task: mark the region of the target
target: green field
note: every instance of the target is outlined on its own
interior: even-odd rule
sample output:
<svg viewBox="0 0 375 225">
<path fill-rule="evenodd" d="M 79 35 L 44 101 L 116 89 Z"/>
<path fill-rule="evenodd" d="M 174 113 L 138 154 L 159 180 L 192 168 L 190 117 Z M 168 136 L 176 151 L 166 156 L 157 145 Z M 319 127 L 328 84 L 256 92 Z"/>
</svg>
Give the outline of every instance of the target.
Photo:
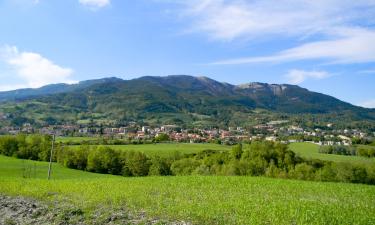
<svg viewBox="0 0 375 225">
<path fill-rule="evenodd" d="M 89 141 L 93 141 L 101 139 L 100 137 L 56 137 L 56 142 L 66 143 L 71 142 L 76 142 L 80 143 L 78 142 Z"/>
<path fill-rule="evenodd" d="M 72 170 L 54 165 L 54 179 L 49 181 L 42 179 L 47 172 L 46 163 L 35 162 L 38 168 L 37 178 L 22 178 L 22 160 L 15 159 L 1 156 L 0 161 L 0 193 L 8 195 L 32 197 L 47 202 L 68 202 L 82 209 L 85 213 L 90 214 L 98 207 L 108 207 L 108 210 L 126 207 L 136 212 L 145 211 L 149 217 L 177 220 L 191 221 L 195 224 L 375 224 L 375 186 L 353 184 L 313 182 L 275 179 L 258 177 L 222 177 L 218 176 L 200 177 L 193 176 L 187 177 L 158 177 L 128 178 L 94 174 Z"/>
<path fill-rule="evenodd" d="M 366 157 L 353 156 L 349 156 L 330 154 L 319 153 L 319 145 L 318 145 L 311 143 L 291 143 L 289 146 L 291 150 L 298 154 L 302 157 L 307 158 L 324 160 L 328 161 L 341 162 L 364 163 L 368 164 L 371 163 L 375 163 L 375 159 L 365 158 Z"/>
<path fill-rule="evenodd" d="M 158 144 L 149 144 L 127 145 L 105 145 L 114 149 L 128 151 L 139 151 L 144 153 L 150 156 L 156 155 L 161 156 L 169 156 L 178 152 L 183 154 L 196 153 L 205 150 L 215 150 L 222 151 L 231 150 L 232 146 L 204 143 L 204 144 L 193 143 L 195 144 L 185 143 L 162 143 Z M 79 146 L 70 146 L 74 148 L 79 148 Z"/>
</svg>

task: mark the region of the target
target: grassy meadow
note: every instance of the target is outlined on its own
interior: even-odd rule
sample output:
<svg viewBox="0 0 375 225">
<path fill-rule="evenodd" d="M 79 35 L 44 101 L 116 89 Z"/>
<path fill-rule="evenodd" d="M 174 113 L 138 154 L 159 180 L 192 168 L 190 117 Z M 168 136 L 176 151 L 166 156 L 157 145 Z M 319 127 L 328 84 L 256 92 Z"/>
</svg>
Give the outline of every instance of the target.
<svg viewBox="0 0 375 225">
<path fill-rule="evenodd" d="M 89 141 L 93 141 L 103 139 L 99 137 L 56 137 L 56 142 L 64 143 L 73 142 L 78 142 Z"/>
<path fill-rule="evenodd" d="M 364 164 L 368 164 L 375 163 L 375 158 L 369 158 L 357 156 L 351 156 L 341 155 L 329 154 L 319 153 L 319 145 L 311 143 L 291 143 L 289 146 L 290 149 L 302 157 L 306 158 L 317 159 L 328 161 L 341 162 L 347 162 Z"/>
<path fill-rule="evenodd" d="M 68 169 L 54 164 L 52 180 L 46 180 L 47 164 L 42 162 L 26 161 L 30 165 L 36 165 L 37 171 L 35 178 L 24 178 L 22 172 L 24 163 L 23 160 L 0 156 L 0 193 L 13 196 L 23 196 L 35 198 L 47 202 L 65 202 L 73 204 L 88 214 L 93 213 L 97 207 L 106 207 L 110 210 L 126 207 L 135 212 L 145 211 L 149 217 L 189 221 L 195 224 L 375 224 L 375 186 L 354 184 L 313 182 L 254 177 L 189 176 L 185 177 L 147 177 L 129 178 L 96 174 Z"/>
</svg>

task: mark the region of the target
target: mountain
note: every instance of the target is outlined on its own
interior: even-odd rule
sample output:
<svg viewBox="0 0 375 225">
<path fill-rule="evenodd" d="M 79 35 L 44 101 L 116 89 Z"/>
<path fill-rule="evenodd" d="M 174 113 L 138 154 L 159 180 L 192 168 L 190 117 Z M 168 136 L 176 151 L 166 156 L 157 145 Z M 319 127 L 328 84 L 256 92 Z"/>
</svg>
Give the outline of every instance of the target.
<svg viewBox="0 0 375 225">
<path fill-rule="evenodd" d="M 42 125 L 46 123 L 50 124 L 73 123 L 99 125 L 109 125 L 125 123 L 131 121 L 139 121 L 146 124 L 159 124 L 166 123 L 181 124 L 189 126 L 213 126 L 246 125 L 274 119 L 292 119 L 300 121 L 312 121 L 316 123 L 325 123 L 329 121 L 340 123 L 364 121 L 373 125 L 375 120 L 375 110 L 355 106 L 330 96 L 310 91 L 295 85 L 280 84 L 252 83 L 237 85 L 219 82 L 206 77 L 197 77 L 182 75 L 159 77 L 148 76 L 130 80 L 124 80 L 117 78 L 108 78 L 97 80 L 86 81 L 71 85 L 63 84 L 50 85 L 37 89 L 27 89 L 8 92 L 0 92 L 0 114 L 7 114 L 9 118 L 2 124 L 20 124 L 27 122 Z"/>
<path fill-rule="evenodd" d="M 72 85 L 62 83 L 58 84 L 53 84 L 44 86 L 40 88 L 34 88 L 36 89 L 31 88 L 14 90 L 15 91 L 10 91 L 0 92 L 0 101 L 19 100 L 45 95 L 61 93 L 66 92 L 70 92 L 74 91 L 81 90 L 95 84 L 97 84 L 109 82 L 117 80 L 122 80 L 117 78 L 111 77 L 113 78 L 108 78 L 92 80 L 84 81 L 80 82 L 77 84 L 70 84 Z"/>
</svg>

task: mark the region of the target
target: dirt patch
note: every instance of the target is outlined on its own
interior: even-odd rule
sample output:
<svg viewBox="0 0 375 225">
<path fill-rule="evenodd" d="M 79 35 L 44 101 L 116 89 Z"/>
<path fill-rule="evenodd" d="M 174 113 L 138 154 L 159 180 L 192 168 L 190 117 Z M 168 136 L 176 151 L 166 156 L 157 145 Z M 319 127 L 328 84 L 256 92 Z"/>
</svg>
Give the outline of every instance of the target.
<svg viewBox="0 0 375 225">
<path fill-rule="evenodd" d="M 0 195 L 0 225 L 43 225 L 47 224 L 66 225 L 78 225 L 115 224 L 139 224 L 152 225 L 156 224 L 177 225 L 190 225 L 191 223 L 180 221 L 166 221 L 158 219 L 153 219 L 147 218 L 146 214 L 142 212 L 135 215 L 124 209 L 110 210 L 107 208 L 98 208 L 95 212 L 88 215 L 80 209 L 75 207 L 62 204 L 47 205 L 47 204 L 31 199 L 22 197 L 12 197 Z"/>
</svg>

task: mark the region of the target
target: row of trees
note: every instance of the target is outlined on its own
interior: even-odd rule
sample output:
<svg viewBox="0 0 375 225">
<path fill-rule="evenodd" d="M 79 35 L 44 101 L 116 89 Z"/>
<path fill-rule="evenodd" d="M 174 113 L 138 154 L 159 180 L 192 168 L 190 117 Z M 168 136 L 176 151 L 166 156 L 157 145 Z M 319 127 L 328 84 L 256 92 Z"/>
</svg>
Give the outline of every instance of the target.
<svg viewBox="0 0 375 225">
<path fill-rule="evenodd" d="M 59 151 L 57 159 L 60 163 L 70 168 L 85 170 L 93 172 L 127 176 L 145 176 L 149 175 L 156 176 L 180 175 L 184 176 L 191 175 L 197 175 L 264 176 L 270 177 L 309 180 L 375 184 L 375 165 L 356 165 L 349 163 L 337 163 L 318 160 L 306 160 L 296 156 L 294 152 L 288 150 L 287 145 L 269 142 L 254 142 L 249 145 L 243 145 L 239 144 L 234 146 L 231 151 L 221 151 L 207 150 L 194 154 L 182 155 L 177 153 L 168 157 L 149 157 L 143 153 L 139 152 L 123 151 L 117 151 L 110 148 L 101 146 L 97 147 L 80 146 L 79 150 L 67 148 Z"/>
<path fill-rule="evenodd" d="M 86 170 L 91 172 L 127 176 L 146 176 L 150 174 L 155 175 L 170 175 L 170 173 L 156 173 L 155 168 L 157 165 L 157 158 L 153 159 L 148 158 L 143 152 L 122 151 L 118 151 L 108 147 L 102 146 L 95 147 L 85 146 L 81 146 L 77 149 L 67 148 L 60 148 L 57 152 L 57 161 L 66 167 L 75 169 Z"/>
<path fill-rule="evenodd" d="M 231 151 L 222 151 L 206 150 L 198 153 L 182 155 L 176 152 L 168 157 L 148 156 L 141 152 L 121 151 L 104 146 L 88 146 L 82 145 L 77 148 L 57 146 L 54 160 L 69 168 L 84 170 L 91 172 L 127 176 L 158 176 L 181 175 L 219 175 L 262 176 L 308 180 L 345 182 L 375 184 L 375 165 L 356 165 L 349 163 L 338 163 L 315 160 L 308 160 L 298 157 L 283 144 L 270 142 L 253 142 L 245 145 L 240 144 L 234 145 Z M 47 161 L 49 157 L 51 138 L 47 136 L 35 135 L 28 136 L 20 135 L 18 136 L 6 136 L 0 137 L 0 153 L 9 156 L 14 156 L 20 158 Z"/>
<path fill-rule="evenodd" d="M 345 155 L 359 156 L 366 157 L 375 157 L 375 148 L 374 148 L 370 146 L 359 146 L 355 147 L 351 146 L 343 146 L 335 145 L 333 146 L 322 146 L 319 148 L 319 152 L 322 153 L 328 154 Z"/>
<path fill-rule="evenodd" d="M 42 161 L 49 161 L 52 140 L 51 136 L 43 135 L 29 135 L 27 136 L 22 134 L 15 136 L 0 136 L 0 154 L 8 156 L 12 156 L 23 159 L 37 160 Z"/>
</svg>

